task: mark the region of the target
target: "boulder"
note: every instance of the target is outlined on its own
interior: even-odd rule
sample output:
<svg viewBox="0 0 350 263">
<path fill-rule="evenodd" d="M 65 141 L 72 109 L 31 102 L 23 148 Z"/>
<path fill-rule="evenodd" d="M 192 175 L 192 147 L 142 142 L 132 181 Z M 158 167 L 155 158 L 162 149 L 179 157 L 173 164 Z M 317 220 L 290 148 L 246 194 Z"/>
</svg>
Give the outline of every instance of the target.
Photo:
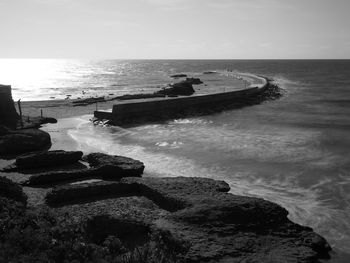
<svg viewBox="0 0 350 263">
<path fill-rule="evenodd" d="M 122 156 L 113 155 L 109 155 L 101 153 L 92 153 L 83 157 L 84 160 L 88 162 L 90 166 L 96 168 L 99 173 L 103 174 L 103 178 L 107 179 L 108 178 L 112 179 L 118 177 L 118 179 L 122 177 L 140 177 L 143 172 L 145 167 L 143 163 L 137 160 L 130 158 Z"/>
<path fill-rule="evenodd" d="M 53 185 L 59 183 L 71 181 L 75 181 L 84 180 L 101 177 L 101 175 L 97 173 L 95 169 L 78 169 L 80 170 L 64 171 L 52 171 L 40 173 L 30 176 L 30 178 L 23 184 L 29 186 L 34 186 Z"/>
<path fill-rule="evenodd" d="M 113 167 L 107 167 L 103 166 L 101 167 L 93 168 L 79 169 L 68 171 L 52 171 L 44 172 L 33 175 L 30 176 L 28 180 L 23 185 L 32 186 L 37 186 L 54 185 L 60 183 L 79 181 L 93 179 L 98 179 L 113 180 L 117 181 L 123 178 L 123 173 L 117 172 L 112 172 Z"/>
<path fill-rule="evenodd" d="M 20 154 L 34 151 L 38 151 L 50 148 L 51 146 L 51 138 L 48 133 L 38 129 L 26 129 L 13 131 L 11 133 L 0 136 L 0 155 L 13 154 Z"/>
<path fill-rule="evenodd" d="M 18 119 L 19 119 L 19 116 L 16 111 L 12 97 L 11 85 L 0 85 L 0 124 L 12 128 L 16 128 Z"/>
<path fill-rule="evenodd" d="M 54 151 L 48 151 L 37 153 L 28 154 L 23 156 L 17 157 L 15 163 L 18 169 L 29 169 L 38 168 L 51 167 L 71 164 L 76 163 L 82 158 L 83 154 L 81 151 L 69 151 L 58 150 Z"/>
<path fill-rule="evenodd" d="M 118 181 L 124 177 L 141 177 L 144 169 L 144 165 L 142 162 L 127 157 L 119 156 L 115 156 L 99 153 L 92 153 L 83 157 L 83 160 L 89 162 L 90 168 L 79 169 L 67 171 L 52 171 L 40 173 L 30 176 L 30 177 L 25 184 L 30 186 L 51 185 L 62 182 L 73 181 L 77 181 L 91 179 L 101 179 Z M 66 156 L 73 155 L 77 159 L 81 157 L 81 152 L 71 152 Z M 39 163 L 40 158 L 37 159 L 36 155 L 30 155 L 30 158 L 35 158 Z M 51 156 L 49 159 L 51 162 Z M 14 167 L 8 167 L 12 169 Z M 26 157 L 24 157 L 25 161 Z"/>
</svg>

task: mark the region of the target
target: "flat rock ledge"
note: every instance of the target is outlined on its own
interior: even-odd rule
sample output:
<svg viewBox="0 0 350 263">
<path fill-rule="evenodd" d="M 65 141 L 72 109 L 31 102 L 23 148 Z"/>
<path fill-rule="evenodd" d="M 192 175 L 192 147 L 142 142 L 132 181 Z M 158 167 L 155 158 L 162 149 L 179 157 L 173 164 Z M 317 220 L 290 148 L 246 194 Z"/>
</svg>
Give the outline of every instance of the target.
<svg viewBox="0 0 350 263">
<path fill-rule="evenodd" d="M 170 247 L 176 249 L 178 262 L 311 262 L 318 262 L 322 258 L 327 258 L 331 248 L 325 239 L 317 234 L 310 228 L 293 223 L 287 217 L 287 210 L 276 204 L 262 199 L 235 195 L 228 193 L 230 188 L 227 183 L 210 179 L 185 177 L 165 178 L 141 178 L 131 177 L 122 179 L 118 182 L 101 182 L 86 184 L 69 185 L 53 188 L 46 196 L 46 203 L 57 211 L 65 213 L 90 226 L 88 234 L 98 239 L 103 239 L 112 234 L 118 234 L 123 235 L 125 228 L 141 230 L 132 234 L 135 238 L 139 235 L 144 238 L 153 233 L 163 233 L 163 243 L 171 243 Z"/>
<path fill-rule="evenodd" d="M 40 151 L 45 149 L 49 149 L 51 146 L 51 139 L 50 135 L 46 132 L 38 129 L 24 129 L 20 130 L 9 130 L 1 135 L 0 136 L 0 155 L 19 154 L 26 153 L 34 151 Z"/>
<path fill-rule="evenodd" d="M 53 151 L 46 151 L 34 153 L 27 154 L 17 157 L 14 163 L 2 169 L 3 172 L 11 172 L 24 170 L 31 169 L 36 169 L 43 168 L 52 167 L 71 164 L 77 163 L 83 157 L 83 152 L 79 151 L 70 151 L 57 150 Z"/>
<path fill-rule="evenodd" d="M 142 162 L 134 159 L 122 156 L 113 155 L 109 155 L 101 153 L 92 153 L 82 157 L 82 159 L 88 163 L 90 167 L 81 169 L 56 171 L 48 171 L 32 175 L 24 184 L 28 186 L 54 185 L 60 183 L 71 181 L 94 179 L 99 179 L 117 181 L 124 177 L 141 177 L 145 167 Z M 53 156 L 58 155 L 62 156 L 61 162 L 66 163 L 70 161 L 78 162 L 82 155 L 82 152 L 70 152 L 60 151 L 41 155 L 41 154 L 29 156 L 31 158 L 39 161 L 43 155 L 48 165 L 50 163 Z M 5 169 L 11 169 L 11 166 Z"/>
</svg>

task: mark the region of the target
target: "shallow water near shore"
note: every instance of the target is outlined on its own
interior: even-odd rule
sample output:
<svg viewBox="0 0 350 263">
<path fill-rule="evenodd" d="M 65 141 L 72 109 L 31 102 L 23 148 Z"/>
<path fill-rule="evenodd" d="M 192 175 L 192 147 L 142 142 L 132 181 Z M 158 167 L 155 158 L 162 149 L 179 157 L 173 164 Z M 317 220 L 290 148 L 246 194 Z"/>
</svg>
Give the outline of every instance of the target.
<svg viewBox="0 0 350 263">
<path fill-rule="evenodd" d="M 289 218 L 298 223 L 310 226 L 317 232 L 326 238 L 338 254 L 330 262 L 349 262 L 350 238 L 350 139 L 348 135 L 350 130 L 350 61 L 226 61 L 121 61 L 96 62 L 98 66 L 107 69 L 110 74 L 104 72 L 92 72 L 96 84 L 100 76 L 101 86 L 107 86 L 116 93 L 122 89 L 127 92 L 140 87 L 142 75 L 153 85 L 163 83 L 170 74 L 185 72 L 201 72 L 211 70 L 231 70 L 272 77 L 283 90 L 284 95 L 281 99 L 261 104 L 204 116 L 171 120 L 164 123 L 155 123 L 128 128 L 95 126 L 89 121 L 90 115 L 78 116 L 60 120 L 57 125 L 49 125 L 44 128 L 53 136 L 53 149 L 79 149 L 85 152 L 101 151 L 112 154 L 124 155 L 141 160 L 146 164 L 145 176 L 199 176 L 228 181 L 232 193 L 261 197 L 279 204 L 288 209 L 290 213 Z M 114 86 L 116 78 L 110 78 L 115 69 L 121 66 L 117 63 L 126 63 L 128 71 L 125 78 L 118 74 L 118 81 L 123 80 L 124 86 Z"/>
</svg>

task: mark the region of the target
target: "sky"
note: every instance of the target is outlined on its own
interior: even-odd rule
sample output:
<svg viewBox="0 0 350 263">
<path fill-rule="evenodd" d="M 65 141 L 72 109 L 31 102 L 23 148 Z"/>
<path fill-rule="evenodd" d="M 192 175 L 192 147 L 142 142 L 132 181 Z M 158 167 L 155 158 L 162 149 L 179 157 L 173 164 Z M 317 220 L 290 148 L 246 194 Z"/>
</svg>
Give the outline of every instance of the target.
<svg viewBox="0 0 350 263">
<path fill-rule="evenodd" d="M 73 58 L 96 59 L 322 59 L 350 59 L 350 0 L 0 0 L 0 58 Z"/>
</svg>

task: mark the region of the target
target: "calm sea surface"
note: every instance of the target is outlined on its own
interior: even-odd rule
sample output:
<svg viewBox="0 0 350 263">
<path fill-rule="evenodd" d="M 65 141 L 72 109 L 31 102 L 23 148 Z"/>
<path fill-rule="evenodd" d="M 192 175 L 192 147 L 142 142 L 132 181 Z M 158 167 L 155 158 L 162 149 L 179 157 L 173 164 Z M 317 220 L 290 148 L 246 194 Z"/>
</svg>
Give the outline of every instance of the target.
<svg viewBox="0 0 350 263">
<path fill-rule="evenodd" d="M 119 61 L 115 60 L 101 61 L 45 60 L 0 60 L 0 83 L 12 85 L 14 98 L 32 100 L 54 98 L 65 98 L 67 94 L 73 97 L 92 95 L 127 93 L 156 88 L 170 81 L 169 74 L 187 72 L 196 73 L 211 70 L 224 70 L 228 69 L 272 77 L 283 90 L 284 96 L 278 100 L 236 110 L 232 110 L 207 116 L 173 120 L 162 124 L 150 124 L 127 129 L 115 127 L 93 127 L 86 116 L 76 117 L 76 127 L 68 131 L 69 135 L 77 141 L 77 147 L 85 151 L 102 151 L 115 154 L 124 154 L 144 161 L 146 165 L 146 175 L 161 176 L 199 176 L 225 180 L 230 184 L 233 193 L 261 197 L 278 203 L 287 208 L 293 221 L 313 227 L 317 232 L 326 237 L 343 259 L 335 262 L 349 262 L 350 244 L 350 61 L 318 60 L 242 61 L 238 60 L 216 61 Z"/>
</svg>

